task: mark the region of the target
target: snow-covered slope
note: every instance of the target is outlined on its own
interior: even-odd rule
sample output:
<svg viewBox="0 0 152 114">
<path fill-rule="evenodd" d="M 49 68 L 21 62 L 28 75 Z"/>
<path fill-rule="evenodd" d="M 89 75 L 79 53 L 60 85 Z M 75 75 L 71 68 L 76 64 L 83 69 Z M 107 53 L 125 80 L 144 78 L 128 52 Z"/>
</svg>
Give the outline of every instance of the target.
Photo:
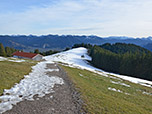
<svg viewBox="0 0 152 114">
<path fill-rule="evenodd" d="M 131 82 L 140 84 L 145 86 L 152 87 L 152 82 L 150 81 L 145 80 L 137 78 L 135 78 L 127 76 L 111 73 L 105 72 L 88 64 L 87 60 L 91 60 L 91 56 L 90 58 L 87 54 L 87 49 L 82 47 L 78 48 L 76 48 L 68 51 L 59 53 L 49 56 L 44 57 L 44 59 L 46 59 L 49 63 L 49 61 L 52 62 L 52 61 L 56 62 L 60 62 L 64 63 L 69 66 L 72 67 L 74 67 L 84 69 L 98 73 L 104 76 L 109 76 L 108 74 L 121 78 L 125 80 L 131 81 Z M 84 58 L 80 56 L 84 55 Z"/>
</svg>

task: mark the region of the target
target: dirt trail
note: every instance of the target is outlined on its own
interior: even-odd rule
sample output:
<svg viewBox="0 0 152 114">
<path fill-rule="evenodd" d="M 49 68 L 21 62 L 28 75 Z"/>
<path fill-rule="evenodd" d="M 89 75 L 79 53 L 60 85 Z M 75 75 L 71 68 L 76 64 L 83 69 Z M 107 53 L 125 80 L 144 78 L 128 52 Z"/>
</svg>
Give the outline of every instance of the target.
<svg viewBox="0 0 152 114">
<path fill-rule="evenodd" d="M 34 96 L 34 101 L 29 101 L 25 100 L 21 102 L 14 106 L 13 107 L 12 109 L 4 113 L 5 114 L 84 114 L 84 112 L 81 112 L 83 103 L 78 92 L 74 89 L 72 82 L 71 82 L 66 74 L 62 68 L 61 68 L 56 64 L 47 64 L 47 68 L 52 69 L 59 69 L 59 71 L 47 72 L 47 75 L 50 76 L 57 76 L 63 79 L 64 80 L 64 84 L 62 85 L 55 85 L 54 89 L 53 87 L 54 92 L 46 95 L 44 97 L 40 98 L 39 98 L 36 96 Z"/>
</svg>

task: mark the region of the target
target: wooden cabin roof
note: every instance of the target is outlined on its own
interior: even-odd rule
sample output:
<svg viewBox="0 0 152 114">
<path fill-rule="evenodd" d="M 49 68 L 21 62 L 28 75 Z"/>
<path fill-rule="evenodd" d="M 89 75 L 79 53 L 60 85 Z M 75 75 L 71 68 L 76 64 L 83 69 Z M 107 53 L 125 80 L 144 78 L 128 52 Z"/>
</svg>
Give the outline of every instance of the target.
<svg viewBox="0 0 152 114">
<path fill-rule="evenodd" d="M 23 57 L 32 58 L 36 56 L 37 55 L 39 54 L 32 53 L 22 52 L 17 51 L 13 53 L 13 55 Z"/>
</svg>

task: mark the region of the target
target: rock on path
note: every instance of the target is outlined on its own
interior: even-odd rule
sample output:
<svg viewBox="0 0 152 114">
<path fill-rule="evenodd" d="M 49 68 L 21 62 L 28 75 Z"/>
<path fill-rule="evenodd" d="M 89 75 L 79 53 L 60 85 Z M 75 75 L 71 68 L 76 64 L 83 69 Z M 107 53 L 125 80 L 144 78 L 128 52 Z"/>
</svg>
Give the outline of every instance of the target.
<svg viewBox="0 0 152 114">
<path fill-rule="evenodd" d="M 4 114 L 84 114 L 84 112 L 82 112 L 82 105 L 83 103 L 78 92 L 74 89 L 74 87 L 72 83 L 69 79 L 65 72 L 64 72 L 62 68 L 61 68 L 56 64 L 47 64 L 47 68 L 50 69 L 59 69 L 59 71 L 47 72 L 47 75 L 50 76 L 57 76 L 63 79 L 64 80 L 64 84 L 62 85 L 55 85 L 54 89 L 53 87 L 54 92 L 46 95 L 44 97 L 40 98 L 38 96 L 34 96 L 34 101 L 31 101 L 25 100 L 21 102 L 14 106 L 13 107 L 11 110 L 5 112 Z"/>
</svg>

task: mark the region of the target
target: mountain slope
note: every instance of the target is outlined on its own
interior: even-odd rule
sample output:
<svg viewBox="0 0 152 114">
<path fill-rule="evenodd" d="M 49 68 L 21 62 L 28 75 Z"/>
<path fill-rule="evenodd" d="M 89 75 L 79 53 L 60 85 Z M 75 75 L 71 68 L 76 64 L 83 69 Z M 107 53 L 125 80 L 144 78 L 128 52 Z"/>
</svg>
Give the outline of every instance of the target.
<svg viewBox="0 0 152 114">
<path fill-rule="evenodd" d="M 152 43 L 149 43 L 143 46 L 143 47 L 151 51 L 152 51 Z"/>
<path fill-rule="evenodd" d="M 17 49 L 22 49 L 26 51 L 32 51 L 37 48 L 41 51 L 45 51 L 51 49 L 59 49 L 57 50 L 63 49 L 67 47 L 72 47 L 74 44 L 87 43 L 100 45 L 106 43 L 114 43 L 118 42 L 127 43 L 131 43 L 142 46 L 149 44 L 147 43 L 152 43 L 152 42 L 151 38 L 136 38 L 136 39 L 128 37 L 106 37 L 104 38 L 96 36 L 80 36 L 66 35 L 58 36 L 60 35 L 55 35 L 35 36 L 31 35 L 27 36 L 23 35 L 12 36 L 4 35 L 0 35 L 0 43 L 3 43 L 4 47 L 5 46 L 13 47 Z"/>
</svg>

